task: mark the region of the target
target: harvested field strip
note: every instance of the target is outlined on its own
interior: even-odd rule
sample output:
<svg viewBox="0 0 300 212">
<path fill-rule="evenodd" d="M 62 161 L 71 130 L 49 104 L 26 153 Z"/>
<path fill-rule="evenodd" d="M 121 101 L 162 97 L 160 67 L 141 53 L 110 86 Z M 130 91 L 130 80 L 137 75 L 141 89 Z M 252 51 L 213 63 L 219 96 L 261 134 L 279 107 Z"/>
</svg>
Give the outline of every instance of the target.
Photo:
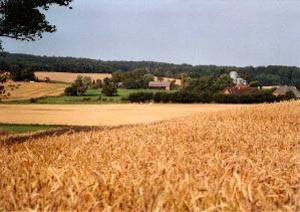
<svg viewBox="0 0 300 212">
<path fill-rule="evenodd" d="M 0 122 L 5 123 L 30 124 L 72 125 L 91 126 L 114 126 L 130 124 L 147 123 L 178 117 L 189 115 L 201 112 L 222 111 L 235 108 L 243 107 L 245 105 L 239 105 L 189 104 L 119 104 L 85 105 L 38 105 L 0 105 Z"/>
<path fill-rule="evenodd" d="M 14 82 L 13 83 L 9 82 L 11 83 L 6 83 L 5 86 L 6 94 L 9 93 L 9 97 L 8 95 L 7 97 L 2 99 L 4 101 L 23 100 L 32 98 L 36 98 L 46 96 L 56 96 L 62 94 L 67 86 L 68 85 L 56 83 L 34 83 Z"/>
<path fill-rule="evenodd" d="M 0 149 L 0 210 L 45 210 L 52 211 L 71 210 L 85 211 L 90 210 L 103 211 L 210 211 L 296 211 L 299 192 L 299 163 L 300 101 L 266 105 L 262 105 L 220 112 L 210 112 L 153 124 L 143 124 L 125 128 L 102 130 L 94 130 L 72 134 L 32 139 L 22 143 L 11 145 L 1 144 Z"/>
</svg>

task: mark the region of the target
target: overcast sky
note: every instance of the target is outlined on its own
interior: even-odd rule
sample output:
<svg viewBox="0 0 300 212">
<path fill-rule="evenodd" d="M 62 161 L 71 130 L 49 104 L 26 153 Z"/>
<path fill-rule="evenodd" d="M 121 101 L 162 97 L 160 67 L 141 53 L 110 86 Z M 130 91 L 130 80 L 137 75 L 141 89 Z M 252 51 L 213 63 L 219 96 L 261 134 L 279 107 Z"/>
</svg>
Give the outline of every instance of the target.
<svg viewBox="0 0 300 212">
<path fill-rule="evenodd" d="M 41 55 L 85 57 L 106 60 L 149 60 L 166 62 L 198 64 L 233 65 L 243 66 L 250 65 L 256 66 L 273 64 L 292 65 L 300 66 L 300 0 L 223 0 L 98 0 L 74 0 L 72 11 L 65 8 L 53 8 L 46 14 L 51 23 L 57 25 L 58 31 L 52 34 L 45 34 L 43 39 L 35 42 L 24 42 L 7 39 L 3 40 L 6 51 Z"/>
</svg>

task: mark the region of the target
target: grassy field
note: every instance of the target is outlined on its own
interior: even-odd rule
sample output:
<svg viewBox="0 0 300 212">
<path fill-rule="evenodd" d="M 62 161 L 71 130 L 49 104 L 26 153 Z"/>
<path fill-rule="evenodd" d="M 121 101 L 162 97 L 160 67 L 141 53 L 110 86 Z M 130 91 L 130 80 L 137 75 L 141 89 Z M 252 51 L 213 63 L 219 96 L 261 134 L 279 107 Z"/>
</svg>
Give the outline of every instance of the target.
<svg viewBox="0 0 300 212">
<path fill-rule="evenodd" d="M 191 211 L 296 211 L 299 198 L 299 162 L 300 102 L 285 103 L 260 105 L 218 112 L 209 112 L 152 124 L 129 126 L 113 129 L 108 129 L 32 139 L 22 143 L 0 141 L 0 210 L 7 211 L 25 210 L 50 211 Z"/>
<path fill-rule="evenodd" d="M 37 98 L 32 101 L 32 100 L 28 99 L 26 100 L 10 101 L 10 103 L 29 104 L 35 103 L 44 104 L 86 104 L 113 103 L 118 103 L 122 102 L 122 99 L 126 99 L 131 93 L 140 92 L 168 92 L 164 90 L 152 89 L 118 89 L 118 93 L 114 96 L 111 97 L 107 96 L 103 96 L 103 94 L 101 94 L 101 90 L 92 88 L 88 88 L 88 89 L 84 95 L 85 96 L 67 96 L 63 94 L 56 96 L 50 96 Z M 173 92 L 176 90 L 171 90 L 173 91 L 167 91 L 169 92 Z"/>
<path fill-rule="evenodd" d="M 56 96 L 62 94 L 67 86 L 66 84 L 58 83 L 42 83 L 34 82 L 36 83 L 22 82 L 10 82 L 4 84 L 5 89 L 6 93 L 5 94 L 5 98 L 4 95 L 0 95 L 0 97 L 4 102 L 7 101 L 14 101 L 27 100 L 33 98 L 37 98 L 45 96 Z"/>
<path fill-rule="evenodd" d="M 203 112 L 224 111 L 229 109 L 242 107 L 246 105 L 232 105 L 210 104 L 109 104 L 91 105 L 87 104 L 79 105 L 67 105 L 39 104 L 15 105 L 9 104 L 11 105 L 0 105 L 0 123 L 33 124 L 67 125 L 94 126 L 115 126 L 128 124 L 147 123 L 189 115 Z"/>
<path fill-rule="evenodd" d="M 111 77 L 111 74 L 101 73 L 78 73 L 60 72 L 35 72 L 35 76 L 39 79 L 43 80 L 44 79 L 47 77 L 49 77 L 51 81 L 64 82 L 69 83 L 73 83 L 76 79 L 78 75 L 85 76 L 90 76 L 92 79 L 93 80 L 101 79 L 102 80 L 107 77 Z"/>
<path fill-rule="evenodd" d="M 42 130 L 57 129 L 63 126 L 57 125 L 47 125 L 29 124 L 8 124 L 0 123 L 0 131 L 3 131 L 9 134 L 16 134 L 32 132 L 40 131 Z"/>
</svg>

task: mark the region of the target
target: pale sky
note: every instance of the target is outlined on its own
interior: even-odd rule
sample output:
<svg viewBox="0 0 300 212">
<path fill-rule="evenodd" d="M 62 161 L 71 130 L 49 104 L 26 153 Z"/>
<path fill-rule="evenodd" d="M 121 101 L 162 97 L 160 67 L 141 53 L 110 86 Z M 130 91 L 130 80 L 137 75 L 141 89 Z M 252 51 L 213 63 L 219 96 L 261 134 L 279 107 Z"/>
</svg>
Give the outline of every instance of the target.
<svg viewBox="0 0 300 212">
<path fill-rule="evenodd" d="M 48 11 L 47 16 L 51 23 L 57 25 L 58 31 L 52 34 L 44 34 L 44 39 L 34 42 L 26 42 L 4 39 L 4 50 L 11 52 L 53 56 L 66 56 L 83 57 L 106 60 L 141 60 L 179 63 L 229 65 L 245 66 L 250 65 L 293 65 L 300 66 L 300 0 L 183 0 L 73 0 L 73 11 L 66 8 L 53 8 Z"/>
</svg>

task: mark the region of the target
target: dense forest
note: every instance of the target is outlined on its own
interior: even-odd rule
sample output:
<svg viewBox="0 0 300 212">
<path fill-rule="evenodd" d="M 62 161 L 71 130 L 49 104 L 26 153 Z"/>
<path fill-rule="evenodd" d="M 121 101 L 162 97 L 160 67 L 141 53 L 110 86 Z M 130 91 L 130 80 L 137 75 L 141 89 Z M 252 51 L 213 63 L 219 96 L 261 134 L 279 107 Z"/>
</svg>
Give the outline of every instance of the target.
<svg viewBox="0 0 300 212">
<path fill-rule="evenodd" d="M 280 66 L 276 65 L 254 67 L 252 66 L 242 67 L 226 66 L 204 65 L 198 65 L 194 66 L 187 64 L 175 64 L 158 62 L 146 61 L 106 61 L 84 58 L 62 57 L 57 57 L 39 56 L 24 54 L 15 54 L 3 52 L 0 57 L 0 70 L 4 70 L 13 71 L 14 68 L 18 71 L 47 71 L 70 72 L 85 73 L 83 72 L 102 73 L 112 73 L 116 71 L 128 71 L 140 69 L 157 76 L 180 78 L 184 72 L 191 78 L 196 78 L 205 76 L 218 77 L 225 73 L 235 70 L 245 79 L 249 82 L 255 80 L 259 81 L 262 85 L 294 85 L 300 88 L 300 68 L 293 66 Z"/>
</svg>

